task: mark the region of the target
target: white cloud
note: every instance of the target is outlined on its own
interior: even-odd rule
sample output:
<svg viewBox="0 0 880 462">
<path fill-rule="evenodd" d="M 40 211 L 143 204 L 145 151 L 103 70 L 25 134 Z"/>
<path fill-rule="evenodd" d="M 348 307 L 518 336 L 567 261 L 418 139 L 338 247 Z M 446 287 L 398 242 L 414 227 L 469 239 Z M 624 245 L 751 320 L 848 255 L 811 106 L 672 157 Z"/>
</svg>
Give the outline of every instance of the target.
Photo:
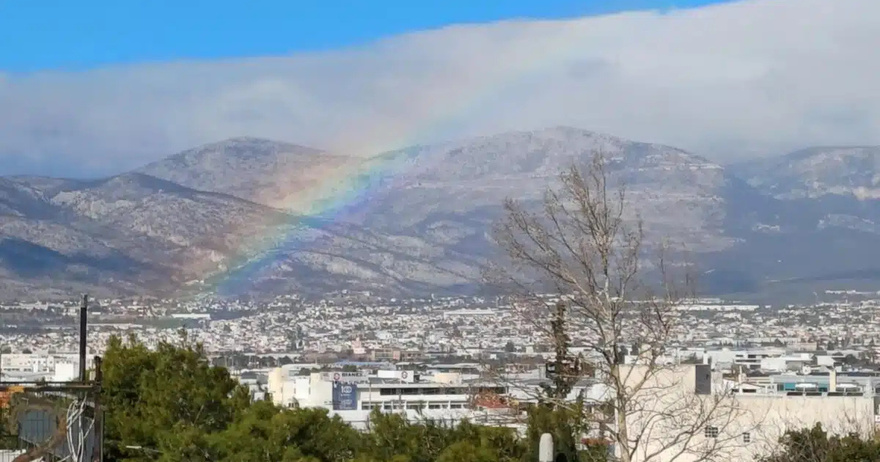
<svg viewBox="0 0 880 462">
<path fill-rule="evenodd" d="M 639 12 L 562 21 L 514 21 L 491 24 L 458 26 L 390 38 L 358 49 L 259 59 L 149 64 L 82 72 L 0 76 L 0 154 L 20 165 L 49 166 L 69 165 L 76 172 L 106 173 L 129 168 L 188 147 L 237 135 L 261 136 L 363 155 L 419 142 L 563 124 L 687 148 L 716 159 L 784 151 L 812 144 L 880 144 L 880 90 L 875 80 L 880 71 L 880 3 L 875 0 L 754 0 L 669 13 Z"/>
</svg>

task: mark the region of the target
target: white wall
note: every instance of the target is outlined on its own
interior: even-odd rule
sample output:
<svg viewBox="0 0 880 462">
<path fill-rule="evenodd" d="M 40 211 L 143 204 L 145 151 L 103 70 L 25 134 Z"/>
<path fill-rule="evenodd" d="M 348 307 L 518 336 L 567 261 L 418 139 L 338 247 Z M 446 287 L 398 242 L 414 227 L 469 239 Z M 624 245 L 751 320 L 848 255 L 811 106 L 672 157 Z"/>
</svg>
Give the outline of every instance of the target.
<svg viewBox="0 0 880 462">
<path fill-rule="evenodd" d="M 873 432 L 875 410 L 872 396 L 853 397 L 835 396 L 791 396 L 781 394 L 694 395 L 693 367 L 682 366 L 674 369 L 665 370 L 648 381 L 646 390 L 636 396 L 634 406 L 639 411 L 631 413 L 628 423 L 630 436 L 641 435 L 643 440 L 633 462 L 644 461 L 649 454 L 660 451 L 659 457 L 651 460 L 685 462 L 700 460 L 699 451 L 710 448 L 722 456 L 719 460 L 742 461 L 754 460 L 755 455 L 765 454 L 777 445 L 779 437 L 788 429 L 795 430 L 821 423 L 830 433 L 858 432 L 868 437 Z M 682 434 L 683 429 L 696 430 L 685 444 L 671 445 L 675 437 Z M 706 437 L 705 426 L 717 427 L 720 435 L 715 438 Z M 742 434 L 747 432 L 751 441 L 746 444 Z M 643 376 L 634 371 L 633 382 Z M 665 413 L 673 414 L 672 418 L 664 417 Z M 688 451 L 678 454 L 686 446 Z"/>
<path fill-rule="evenodd" d="M 753 460 L 754 456 L 766 454 L 778 446 L 778 439 L 788 430 L 797 430 L 821 423 L 824 429 L 830 433 L 844 434 L 856 432 L 868 438 L 873 434 L 875 409 L 872 396 L 853 397 L 833 396 L 822 396 L 814 397 L 777 395 L 759 396 L 739 395 L 737 401 L 746 412 L 729 427 L 728 435 L 737 436 L 747 431 L 751 433 L 752 443 L 740 445 L 736 452 L 737 460 Z"/>
</svg>

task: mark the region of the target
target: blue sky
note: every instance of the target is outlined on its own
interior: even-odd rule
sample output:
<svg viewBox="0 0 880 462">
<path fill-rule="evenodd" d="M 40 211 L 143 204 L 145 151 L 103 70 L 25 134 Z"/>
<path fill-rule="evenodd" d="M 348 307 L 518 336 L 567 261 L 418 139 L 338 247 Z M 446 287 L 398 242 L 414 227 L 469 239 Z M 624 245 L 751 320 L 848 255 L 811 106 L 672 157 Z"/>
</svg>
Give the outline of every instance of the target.
<svg viewBox="0 0 880 462">
<path fill-rule="evenodd" d="M 250 0 L 0 0 L 0 72 L 27 72 L 51 69 L 80 70 L 122 63 L 180 60 L 190 58 L 207 59 L 278 55 L 301 51 L 325 50 L 365 43 L 378 38 L 456 23 L 480 23 L 512 18 L 561 18 L 590 15 L 626 10 L 684 8 L 719 2 L 708 0 Z"/>
</svg>

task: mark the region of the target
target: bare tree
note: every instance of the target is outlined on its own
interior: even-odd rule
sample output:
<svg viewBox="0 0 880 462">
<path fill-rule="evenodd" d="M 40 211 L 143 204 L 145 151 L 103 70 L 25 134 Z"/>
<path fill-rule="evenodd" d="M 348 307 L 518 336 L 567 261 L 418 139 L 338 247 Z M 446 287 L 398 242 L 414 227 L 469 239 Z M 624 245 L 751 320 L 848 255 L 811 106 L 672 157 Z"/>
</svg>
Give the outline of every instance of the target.
<svg viewBox="0 0 880 462">
<path fill-rule="evenodd" d="M 731 448 L 742 439 L 742 434 L 724 431 L 740 416 L 727 392 L 695 394 L 693 376 L 683 377 L 677 365 L 664 363 L 664 351 L 682 332 L 676 309 L 690 295 L 691 282 L 687 270 L 669 263 L 672 248 L 666 244 L 647 246 L 642 221 L 630 210 L 625 191 L 611 170 L 612 164 L 598 151 L 584 169 L 573 166 L 559 175 L 559 187 L 548 189 L 539 212 L 530 212 L 527 206 L 511 198 L 504 203 L 506 218 L 497 226 L 494 238 L 510 259 L 492 264 L 487 275 L 489 281 L 517 294 L 515 308 L 552 339 L 565 337 L 551 327 L 558 324 L 559 308 L 542 293 L 553 293 L 565 307 L 567 332 L 588 348 L 596 378 L 605 391 L 596 404 L 608 413 L 608 433 L 619 461 L 729 460 Z M 625 345 L 635 345 L 635 365 L 624 365 Z M 548 330 L 545 320 L 555 320 Z"/>
</svg>

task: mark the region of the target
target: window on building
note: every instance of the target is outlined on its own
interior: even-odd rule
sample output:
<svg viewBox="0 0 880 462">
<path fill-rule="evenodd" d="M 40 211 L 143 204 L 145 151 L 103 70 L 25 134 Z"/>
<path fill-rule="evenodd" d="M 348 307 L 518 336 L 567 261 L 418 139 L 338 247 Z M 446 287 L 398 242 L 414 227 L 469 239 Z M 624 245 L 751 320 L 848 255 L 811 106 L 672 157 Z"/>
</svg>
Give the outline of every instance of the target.
<svg viewBox="0 0 880 462">
<path fill-rule="evenodd" d="M 718 427 L 712 426 L 706 426 L 704 432 L 705 437 L 710 438 L 717 438 L 719 434 L 719 430 Z"/>
<path fill-rule="evenodd" d="M 750 443 L 751 441 L 751 436 L 749 432 L 744 432 L 742 436 L 743 442 L 744 443 Z"/>
</svg>

